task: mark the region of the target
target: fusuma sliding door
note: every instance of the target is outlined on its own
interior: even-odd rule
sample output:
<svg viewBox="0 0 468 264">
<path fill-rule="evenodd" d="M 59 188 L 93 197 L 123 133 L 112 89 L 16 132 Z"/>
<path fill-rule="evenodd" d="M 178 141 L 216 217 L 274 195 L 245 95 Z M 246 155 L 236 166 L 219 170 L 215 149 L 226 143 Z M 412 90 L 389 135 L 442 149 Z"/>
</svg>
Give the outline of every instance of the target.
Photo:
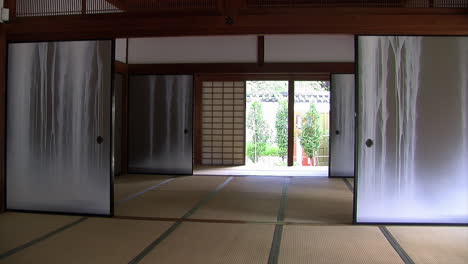
<svg viewBox="0 0 468 264">
<path fill-rule="evenodd" d="M 354 177 L 355 125 L 355 78 L 354 74 L 331 74 L 331 108 L 330 131 L 330 152 L 329 177 Z"/>
<path fill-rule="evenodd" d="M 111 190 L 112 186 L 111 169 L 111 89 L 113 41 L 86 41 L 15 43 L 8 45 L 7 125 L 6 173 L 7 177 L 7 209 L 77 213 L 102 214 L 111 214 Z"/>
<path fill-rule="evenodd" d="M 139 75 L 130 77 L 129 96 L 129 173 L 180 174 L 193 174 L 192 118 L 193 100 L 193 77 L 188 75 Z"/>
<path fill-rule="evenodd" d="M 468 37 L 390 36 L 363 36 L 358 38 L 358 92 L 357 193 L 357 223 L 433 223 L 464 224 L 468 223 L 468 70 Z"/>
</svg>

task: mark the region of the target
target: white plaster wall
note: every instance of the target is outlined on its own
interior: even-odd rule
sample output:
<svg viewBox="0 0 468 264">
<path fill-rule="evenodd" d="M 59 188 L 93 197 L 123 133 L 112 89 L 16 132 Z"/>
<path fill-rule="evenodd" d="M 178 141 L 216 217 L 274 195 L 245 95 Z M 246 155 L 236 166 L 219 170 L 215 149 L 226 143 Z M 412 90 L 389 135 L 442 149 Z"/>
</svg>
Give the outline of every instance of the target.
<svg viewBox="0 0 468 264">
<path fill-rule="evenodd" d="M 267 35 L 265 38 L 265 62 L 354 62 L 354 35 Z"/>
<path fill-rule="evenodd" d="M 129 63 L 136 64 L 161 63 L 241 63 L 256 62 L 257 56 L 257 36 L 212 36 L 208 37 L 174 37 L 152 38 L 137 38 L 129 39 Z"/>
<path fill-rule="evenodd" d="M 115 60 L 125 63 L 126 63 L 126 45 L 127 47 L 126 39 L 116 39 L 115 46 L 116 44 L 115 51 Z"/>
</svg>

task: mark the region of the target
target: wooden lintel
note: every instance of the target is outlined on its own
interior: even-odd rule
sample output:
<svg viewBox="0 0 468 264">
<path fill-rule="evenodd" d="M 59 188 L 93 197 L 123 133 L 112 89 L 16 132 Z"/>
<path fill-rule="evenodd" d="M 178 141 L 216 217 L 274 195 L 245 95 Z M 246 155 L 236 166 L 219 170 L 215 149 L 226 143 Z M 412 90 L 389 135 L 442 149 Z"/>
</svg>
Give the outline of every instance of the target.
<svg viewBox="0 0 468 264">
<path fill-rule="evenodd" d="M 327 14 L 311 16 L 307 15 L 270 14 L 266 15 L 257 14 L 239 15 L 235 17 L 233 24 L 226 24 L 226 17 L 217 15 L 183 16 L 154 16 L 134 15 L 123 13 L 117 14 L 82 15 L 75 16 L 18 18 L 6 25 L 8 40 L 24 41 L 43 40 L 84 39 L 165 36 L 229 35 L 251 34 L 378 34 L 431 35 L 468 35 L 468 18 L 467 14 L 445 15 L 431 15 L 427 14 L 417 15 L 375 15 Z"/>
</svg>

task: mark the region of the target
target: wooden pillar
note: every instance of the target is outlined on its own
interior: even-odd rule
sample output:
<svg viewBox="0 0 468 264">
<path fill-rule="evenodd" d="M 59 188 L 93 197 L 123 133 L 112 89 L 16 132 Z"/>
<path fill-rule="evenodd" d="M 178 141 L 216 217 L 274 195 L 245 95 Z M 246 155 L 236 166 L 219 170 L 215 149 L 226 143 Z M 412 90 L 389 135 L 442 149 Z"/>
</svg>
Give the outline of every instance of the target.
<svg viewBox="0 0 468 264">
<path fill-rule="evenodd" d="M 194 94 L 193 98 L 194 102 L 193 117 L 194 118 L 193 123 L 194 155 L 194 165 L 201 165 L 202 161 L 202 119 L 201 121 L 202 113 L 202 81 L 199 76 L 195 76 L 194 83 Z"/>
<path fill-rule="evenodd" d="M 16 0 L 6 0 L 5 2 L 5 6 L 7 9 L 8 7 L 10 11 L 9 15 L 10 17 L 9 21 L 14 20 L 16 17 Z"/>
<path fill-rule="evenodd" d="M 120 74 L 123 76 L 122 81 L 122 96 L 121 100 L 122 112 L 122 121 L 121 142 L 121 174 L 128 174 L 128 105 L 129 83 L 129 70 L 128 64 L 122 62 L 116 61 L 115 64 L 115 72 Z"/>
<path fill-rule="evenodd" d="M 122 174 L 128 174 L 128 111 L 128 105 L 129 83 L 129 76 L 128 71 L 124 75 L 122 89 L 122 121 L 121 144 L 121 166 Z"/>
<path fill-rule="evenodd" d="M 294 131 L 295 127 L 294 120 L 294 98 L 295 100 L 294 91 L 294 80 L 289 80 L 288 85 L 288 150 L 287 165 L 289 166 L 293 166 L 294 144 Z"/>
<path fill-rule="evenodd" d="M 128 116 L 129 110 L 129 99 L 128 101 L 129 95 L 129 40 L 127 37 L 126 42 L 126 51 L 125 57 L 126 67 L 124 72 L 122 98 L 122 128 L 121 151 L 122 149 L 121 158 L 122 158 L 121 163 L 122 174 L 128 174 L 128 134 L 129 114 Z"/>
<path fill-rule="evenodd" d="M 429 0 L 429 6 L 430 8 L 434 8 L 434 0 Z"/>
<path fill-rule="evenodd" d="M 5 154 L 6 132 L 5 134 L 6 126 L 6 44 L 6 34 L 4 25 L 0 25 L 0 213 L 4 212 L 6 208 L 6 184 L 5 161 Z"/>
<path fill-rule="evenodd" d="M 259 67 L 263 66 L 264 62 L 264 36 L 258 36 L 257 41 L 257 63 Z"/>
<path fill-rule="evenodd" d="M 85 15 L 87 12 L 87 0 L 82 0 L 82 12 L 81 10 L 82 15 Z"/>
</svg>

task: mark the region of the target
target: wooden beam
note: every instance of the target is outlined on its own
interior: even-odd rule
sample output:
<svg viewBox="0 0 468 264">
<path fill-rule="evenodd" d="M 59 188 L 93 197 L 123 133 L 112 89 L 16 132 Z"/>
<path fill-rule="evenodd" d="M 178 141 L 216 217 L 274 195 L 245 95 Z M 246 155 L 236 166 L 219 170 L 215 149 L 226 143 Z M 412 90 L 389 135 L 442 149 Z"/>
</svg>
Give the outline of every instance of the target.
<svg viewBox="0 0 468 264">
<path fill-rule="evenodd" d="M 115 72 L 124 74 L 128 74 L 128 70 L 129 68 L 128 64 L 118 61 L 115 61 Z"/>
<path fill-rule="evenodd" d="M 257 80 L 262 80 L 271 81 L 276 80 L 285 81 L 289 80 L 308 81 L 330 81 L 330 74 L 326 73 L 298 73 L 276 74 L 254 73 L 255 74 L 243 73 L 239 74 L 196 74 L 198 79 L 204 81 L 234 81 Z"/>
<path fill-rule="evenodd" d="M 342 15 L 437 15 L 448 15 L 467 14 L 468 10 L 463 8 L 422 8 L 388 7 L 312 7 L 303 6 L 299 7 L 274 7 L 250 8 L 245 8 L 239 11 L 241 15 L 315 15 L 330 15 L 339 13 Z M 428 0 L 433 2 L 435 0 Z M 433 5 L 429 7 L 434 7 Z"/>
<path fill-rule="evenodd" d="M 294 155 L 294 133 L 295 129 L 294 118 L 294 98 L 295 100 L 294 93 L 294 80 L 289 80 L 288 83 L 288 149 L 287 162 L 287 166 L 293 166 L 294 160 L 293 161 Z"/>
<path fill-rule="evenodd" d="M 4 25 L 0 25 L 0 214 L 6 210 L 6 176 L 5 165 L 6 135 L 5 131 L 6 129 L 6 66 L 7 58 L 6 50 L 7 46 L 6 41 L 6 36 L 5 29 Z"/>
<path fill-rule="evenodd" d="M 330 63 L 264 63 L 261 67 L 256 63 L 200 63 L 188 64 L 128 64 L 128 70 L 130 74 L 183 74 L 206 73 L 247 73 L 251 74 L 258 73 L 282 73 L 286 74 L 293 73 L 331 73 L 335 72 L 346 73 L 354 73 L 354 62 L 338 62 Z"/>
<path fill-rule="evenodd" d="M 8 39 L 17 41 L 82 39 L 99 38 L 115 38 L 157 36 L 185 36 L 208 35 L 269 34 L 388 34 L 433 35 L 468 35 L 468 18 L 467 14 L 449 15 L 401 15 L 363 14 L 359 15 L 347 14 L 318 14 L 314 16 L 304 14 L 294 15 L 287 14 L 251 15 L 238 15 L 233 24 L 227 25 L 224 16 L 211 15 L 201 16 L 147 16 L 119 13 L 111 14 L 76 16 L 20 18 L 7 24 Z"/>
</svg>

